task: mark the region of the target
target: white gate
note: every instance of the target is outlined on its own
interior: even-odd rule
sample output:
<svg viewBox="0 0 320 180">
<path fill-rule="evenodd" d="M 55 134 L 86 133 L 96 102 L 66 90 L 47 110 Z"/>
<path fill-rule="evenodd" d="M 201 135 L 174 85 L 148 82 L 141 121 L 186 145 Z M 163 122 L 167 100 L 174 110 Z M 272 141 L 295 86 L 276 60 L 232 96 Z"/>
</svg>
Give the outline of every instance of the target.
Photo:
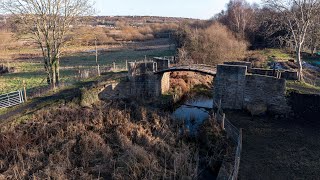
<svg viewBox="0 0 320 180">
<path fill-rule="evenodd" d="M 17 105 L 23 103 L 24 103 L 23 92 L 24 91 L 19 90 L 17 91 L 1 95 L 0 96 L 0 109 L 3 108 L 5 108 Z"/>
</svg>

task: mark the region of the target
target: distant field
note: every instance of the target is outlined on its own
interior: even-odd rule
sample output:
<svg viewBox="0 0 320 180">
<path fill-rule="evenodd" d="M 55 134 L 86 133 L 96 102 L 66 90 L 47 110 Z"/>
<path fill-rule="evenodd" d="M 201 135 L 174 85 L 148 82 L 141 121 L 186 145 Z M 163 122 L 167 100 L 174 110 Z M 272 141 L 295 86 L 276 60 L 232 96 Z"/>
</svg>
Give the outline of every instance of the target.
<svg viewBox="0 0 320 180">
<path fill-rule="evenodd" d="M 41 59 L 39 56 L 39 51 L 32 49 L 25 49 L 18 51 L 5 51 L 0 52 L 0 64 L 8 65 L 15 68 L 18 72 L 0 76 L 0 94 L 10 92 L 22 88 L 22 80 L 26 82 L 28 89 L 46 85 L 46 76 Z M 169 41 L 160 41 L 161 46 L 157 46 L 157 40 L 153 43 L 149 41 L 149 43 L 143 42 L 132 45 L 128 48 L 128 47 L 114 49 L 110 49 L 103 47 L 103 49 L 99 51 L 98 60 L 102 69 L 104 68 L 111 67 L 114 61 L 118 67 L 125 67 L 125 62 L 128 61 L 142 60 L 146 57 L 151 58 L 155 56 L 170 56 L 174 55 L 175 51 L 170 44 L 164 44 Z M 61 64 L 61 81 L 65 83 L 72 83 L 76 81 L 76 77 L 79 69 L 92 69 L 96 67 L 94 47 L 86 47 L 73 51 L 69 49 L 61 59 L 60 66 Z"/>
</svg>

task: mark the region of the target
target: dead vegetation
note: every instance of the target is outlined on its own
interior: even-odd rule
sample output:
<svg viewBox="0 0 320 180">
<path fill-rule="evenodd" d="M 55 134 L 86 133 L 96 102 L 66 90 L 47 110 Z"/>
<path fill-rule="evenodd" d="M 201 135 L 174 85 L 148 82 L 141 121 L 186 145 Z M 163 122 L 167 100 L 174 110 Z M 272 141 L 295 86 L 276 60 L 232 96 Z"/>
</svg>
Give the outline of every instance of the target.
<svg viewBox="0 0 320 180">
<path fill-rule="evenodd" d="M 186 94 L 188 92 L 194 87 L 198 85 L 202 85 L 208 89 L 210 89 L 212 86 L 213 81 L 213 77 L 208 75 L 202 75 L 197 73 L 191 72 L 172 72 L 170 76 L 171 92 L 175 92 L 182 95 L 182 94 Z"/>
<path fill-rule="evenodd" d="M 208 168 L 217 171 L 216 162 L 220 162 L 227 150 L 228 144 L 218 127 L 212 123 L 195 139 L 190 138 L 185 134 L 180 132 L 181 127 L 173 121 L 167 114 L 148 109 L 130 100 L 119 102 L 103 102 L 97 103 L 91 108 L 83 108 L 79 106 L 79 100 L 74 100 L 73 102 L 40 110 L 32 115 L 28 121 L 17 125 L 11 124 L 1 128 L 0 139 L 0 179 L 196 179 L 200 177 L 203 168 Z"/>
<path fill-rule="evenodd" d="M 179 30 L 176 35 L 176 39 L 178 47 L 180 63 L 184 64 L 193 63 L 205 64 L 216 65 L 223 62 L 228 61 L 234 61 L 239 60 L 245 57 L 245 53 L 247 49 L 247 42 L 241 39 L 237 39 L 233 33 L 225 26 L 216 22 L 208 27 L 204 28 L 193 28 L 189 26 L 182 26 Z"/>
</svg>

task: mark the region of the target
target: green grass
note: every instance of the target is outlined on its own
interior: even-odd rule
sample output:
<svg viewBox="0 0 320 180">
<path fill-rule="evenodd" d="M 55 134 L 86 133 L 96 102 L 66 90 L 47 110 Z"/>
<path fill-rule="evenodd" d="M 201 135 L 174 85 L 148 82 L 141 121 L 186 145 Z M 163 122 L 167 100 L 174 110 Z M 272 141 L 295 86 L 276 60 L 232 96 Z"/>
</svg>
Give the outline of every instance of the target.
<svg viewBox="0 0 320 180">
<path fill-rule="evenodd" d="M 261 55 L 263 55 L 267 57 L 268 59 L 272 59 L 270 58 L 274 57 L 277 59 L 280 59 L 285 60 L 292 59 L 293 57 L 282 49 L 265 49 L 261 51 Z"/>
<path fill-rule="evenodd" d="M 2 94 L 18 90 L 23 88 L 22 82 L 25 81 L 28 89 L 36 87 L 43 86 L 47 85 L 46 80 L 46 75 L 40 58 L 25 61 L 19 60 L 21 61 L 12 60 L 8 65 L 16 68 L 18 72 L 10 74 L 6 74 L 0 77 L 0 94 Z M 136 61 L 142 60 L 146 57 L 151 58 L 155 56 L 170 56 L 175 54 L 174 50 L 157 49 L 155 50 L 145 50 L 141 51 L 129 50 L 115 51 L 111 52 L 103 51 L 99 53 L 99 62 L 100 66 L 105 67 L 111 67 L 113 62 L 115 62 L 117 66 L 125 67 L 125 62 Z M 61 68 L 60 72 L 61 82 L 68 83 L 73 83 L 77 81 L 76 77 L 78 74 L 78 67 L 82 67 L 79 69 L 94 69 L 96 65 L 95 60 L 95 53 L 76 53 L 62 57 L 60 62 Z"/>
<path fill-rule="evenodd" d="M 297 91 L 303 94 L 320 94 L 320 88 L 319 86 L 315 86 L 304 82 L 294 81 L 286 81 L 287 91 L 288 92 L 292 91 L 293 90 Z"/>
<path fill-rule="evenodd" d="M 121 51 L 105 52 L 100 52 L 98 56 L 98 61 L 99 65 L 104 66 L 111 66 L 114 61 L 117 65 L 120 64 L 124 65 L 127 59 L 128 62 L 132 61 L 135 61 L 144 60 L 145 56 L 148 58 L 151 58 L 157 56 L 173 56 L 175 52 L 174 50 L 145 50 L 141 51 L 129 50 L 123 50 Z M 96 66 L 95 58 L 95 54 L 93 53 L 78 53 L 71 56 L 67 56 L 62 58 L 61 63 L 61 67 L 73 67 L 80 66 L 89 67 Z"/>
</svg>

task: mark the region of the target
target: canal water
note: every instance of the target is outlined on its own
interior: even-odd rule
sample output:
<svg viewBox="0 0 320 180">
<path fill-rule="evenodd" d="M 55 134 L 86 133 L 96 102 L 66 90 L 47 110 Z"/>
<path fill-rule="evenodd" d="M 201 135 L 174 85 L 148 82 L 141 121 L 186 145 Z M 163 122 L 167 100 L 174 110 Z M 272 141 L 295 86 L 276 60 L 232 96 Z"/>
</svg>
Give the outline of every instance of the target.
<svg viewBox="0 0 320 180">
<path fill-rule="evenodd" d="M 198 95 L 190 99 L 185 100 L 173 113 L 173 117 L 178 121 L 181 121 L 190 132 L 192 134 L 194 134 L 199 126 L 206 120 L 210 117 L 209 112 L 212 109 L 213 105 L 213 99 L 204 96 Z"/>
<path fill-rule="evenodd" d="M 184 124 L 185 128 L 186 128 L 190 131 L 189 135 L 193 136 L 197 134 L 197 130 L 200 125 L 210 117 L 209 111 L 213 108 L 213 99 L 205 96 L 198 95 L 194 97 L 186 100 L 173 112 L 173 117 L 178 121 L 182 121 L 178 123 Z M 201 174 L 199 178 L 200 179 L 208 179 L 215 180 L 218 176 L 210 170 L 210 169 L 206 167 Z"/>
</svg>

